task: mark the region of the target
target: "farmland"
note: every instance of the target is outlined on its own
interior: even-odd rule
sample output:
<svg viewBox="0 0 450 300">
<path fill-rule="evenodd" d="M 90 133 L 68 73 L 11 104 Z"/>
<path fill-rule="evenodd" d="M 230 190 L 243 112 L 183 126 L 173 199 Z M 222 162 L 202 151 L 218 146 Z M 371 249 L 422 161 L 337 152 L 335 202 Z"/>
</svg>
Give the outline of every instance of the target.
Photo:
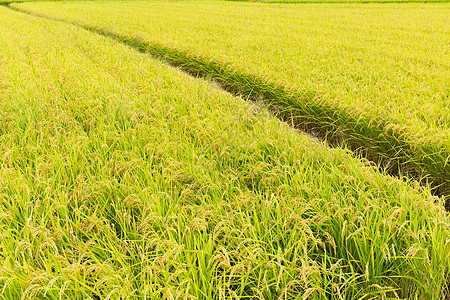
<svg viewBox="0 0 450 300">
<path fill-rule="evenodd" d="M 450 107 L 449 103 L 450 59 L 448 48 L 450 33 L 448 4 L 410 4 L 406 6 L 399 4 L 350 4 L 270 5 L 254 3 L 216 2 L 133 2 L 124 4 L 120 2 L 78 2 L 54 4 L 28 3 L 13 6 L 27 11 L 75 23 L 108 35 L 114 35 L 131 44 L 137 44 L 180 65 L 215 78 L 236 89 L 258 93 L 287 110 L 292 111 L 307 124 L 320 124 L 312 126 L 329 140 L 346 140 L 351 148 L 364 150 L 380 164 L 386 156 L 385 166 L 414 174 L 418 177 L 427 177 L 440 187 L 440 194 L 449 194 L 450 180 Z"/>
<path fill-rule="evenodd" d="M 373 3 L 403 3 L 401 4 L 410 3 L 448 3 L 448 0 L 260 0 L 254 2 L 269 3 L 294 4 L 305 4 L 318 3 L 337 4 L 360 3 L 364 4 Z M 236 0 L 230 0 L 233 1 L 238 1 Z"/>
<path fill-rule="evenodd" d="M 364 147 L 377 146 L 369 143 L 378 128 L 388 138 L 400 132 L 403 153 L 413 146 L 417 153 L 406 158 L 433 176 L 446 181 L 444 158 L 448 149 L 448 48 L 447 4 L 420 4 L 371 6 L 307 4 L 300 17 L 295 5 L 212 2 L 78 2 L 11 4 L 12 9 L 0 6 L 0 227 L 0 299 L 437 299 L 447 297 L 450 261 L 450 217 L 444 208 L 444 199 L 432 195 L 430 188 L 407 178 L 396 178 L 380 172 L 380 166 L 361 158 L 344 147 L 334 147 L 296 130 L 272 115 L 264 105 L 275 100 L 279 108 L 302 114 L 302 119 L 323 126 L 326 136 L 336 127 L 350 133 L 353 117 L 365 131 L 357 136 Z M 267 98 L 255 104 L 246 100 L 248 88 Z M 176 64 L 207 79 L 194 78 L 166 63 Z M 246 97 L 235 96 L 222 90 L 216 81 L 229 88 L 245 93 Z M 327 112 L 341 118 L 327 124 Z M 391 144 L 379 151 L 388 156 Z M 351 13 L 356 16 L 353 21 L 342 17 Z M 45 18 L 13 10 L 22 9 Z M 427 156 L 437 160 L 430 167 Z"/>
</svg>

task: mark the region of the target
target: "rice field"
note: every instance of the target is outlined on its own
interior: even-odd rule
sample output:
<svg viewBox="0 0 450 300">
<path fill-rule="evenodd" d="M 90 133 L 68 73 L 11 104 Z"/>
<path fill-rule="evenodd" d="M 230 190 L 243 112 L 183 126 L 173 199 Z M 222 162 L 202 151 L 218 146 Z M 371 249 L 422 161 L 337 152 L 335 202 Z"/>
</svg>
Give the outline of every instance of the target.
<svg viewBox="0 0 450 300">
<path fill-rule="evenodd" d="M 123 2 L 26 3 L 12 6 L 21 10 L 74 23 L 134 45 L 183 66 L 212 77 L 235 89 L 258 94 L 296 115 L 329 140 L 346 141 L 350 148 L 361 150 L 388 169 L 392 168 L 396 172 L 410 173 L 417 178 L 427 177 L 442 195 L 449 195 L 450 179 L 450 110 L 449 90 L 450 74 L 450 28 L 448 3 L 432 4 L 316 4 L 302 5 L 223 2 L 163 2 Z"/>
<path fill-rule="evenodd" d="M 324 3 L 332 4 L 341 3 L 345 4 L 352 3 L 361 3 L 365 4 L 376 3 L 403 3 L 401 4 L 410 3 L 448 3 L 448 0 L 259 0 L 254 2 L 268 3 L 272 3 L 294 4 L 292 3 L 299 4 Z M 247 2 L 251 2 L 253 1 L 243 0 L 242 1 Z M 242 0 L 229 0 L 232 1 L 240 1 Z"/>
<path fill-rule="evenodd" d="M 221 47 L 213 43 L 217 36 L 204 35 L 202 44 L 196 36 L 213 29 L 200 17 L 208 8 L 213 17 L 229 14 L 231 19 L 236 4 L 244 7 L 243 14 L 257 12 L 246 3 L 190 2 L 199 22 L 186 29 L 189 17 L 186 2 L 144 2 L 17 3 L 10 6 L 68 20 L 62 23 L 0 6 L 0 299 L 399 299 L 448 299 L 450 288 L 450 214 L 444 210 L 444 199 L 432 195 L 430 189 L 406 178 L 397 178 L 381 173 L 377 165 L 358 157 L 344 147 L 334 148 L 281 122 L 264 107 L 225 92 L 212 80 L 195 78 L 165 63 L 174 59 L 168 50 L 183 51 L 186 66 L 193 69 L 199 61 L 189 57 L 209 58 L 219 69 L 225 58 L 227 68 L 247 74 L 259 73 L 265 83 L 272 75 L 274 82 L 284 86 L 291 75 L 291 91 L 310 93 L 293 84 L 293 78 L 306 75 L 279 69 L 277 78 L 268 61 L 256 66 L 255 53 L 250 50 L 250 39 L 261 54 L 258 27 L 241 20 L 242 36 L 228 35 Z M 431 93 L 445 93 L 445 50 L 440 54 L 430 50 L 430 70 L 420 72 L 421 77 L 434 82 L 421 97 L 430 102 L 428 118 L 422 121 L 432 127 L 432 118 L 440 115 L 435 105 L 446 103 L 431 97 Z M 312 63 L 309 86 L 322 87 L 320 98 L 310 100 L 330 105 L 324 100 L 344 95 L 355 66 L 350 65 L 339 81 L 335 74 L 338 61 L 323 69 L 327 76 L 320 80 Z M 162 46 L 167 47 L 166 60 L 157 60 L 131 43 L 118 42 L 119 34 Z M 419 83 L 405 75 L 405 90 L 395 91 L 398 81 L 386 93 L 411 96 L 402 103 L 394 103 L 391 110 L 419 101 L 411 95 Z M 376 84 L 361 78 L 361 90 L 386 102 Z M 271 4 L 258 9 L 268 18 L 274 13 L 286 13 L 285 7 Z M 249 53 L 238 60 L 229 40 L 241 43 L 248 38 L 248 45 L 240 44 Z M 426 47 L 434 47 L 430 36 L 418 50 L 403 53 L 425 59 Z M 438 43 L 447 40 L 432 27 L 416 31 L 424 36 L 433 35 Z M 405 118 L 422 114 L 411 109 L 399 118 L 411 135 L 414 128 Z M 393 118 L 380 104 L 372 103 L 366 105 L 368 113 L 379 106 L 382 117 Z M 311 56 L 314 45 L 306 43 L 299 45 Z M 217 17 L 224 33 L 233 22 L 224 23 Z M 338 43 L 333 37 L 334 25 L 330 22 L 329 40 Z M 329 80 L 342 88 L 333 94 Z M 345 5 L 334 12 L 338 15 L 353 5 Z M 343 98 L 342 107 L 350 107 L 351 101 Z M 437 10 L 429 15 L 444 16 Z M 69 22 L 84 24 L 85 29 Z M 312 39 L 326 39 L 312 34 Z M 277 37 L 267 35 L 268 42 Z M 426 14 L 415 18 L 425 20 Z"/>
</svg>

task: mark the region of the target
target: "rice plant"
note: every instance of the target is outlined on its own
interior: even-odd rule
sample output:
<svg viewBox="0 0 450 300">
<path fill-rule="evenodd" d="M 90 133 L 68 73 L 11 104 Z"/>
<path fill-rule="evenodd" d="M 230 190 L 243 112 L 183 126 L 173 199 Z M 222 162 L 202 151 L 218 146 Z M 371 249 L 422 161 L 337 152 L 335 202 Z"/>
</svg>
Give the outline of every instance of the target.
<svg viewBox="0 0 450 300">
<path fill-rule="evenodd" d="M 360 151 L 394 173 L 407 173 L 417 179 L 423 178 L 434 186 L 439 195 L 448 195 L 450 186 L 449 101 L 450 61 L 447 50 L 449 41 L 448 4 L 390 4 L 374 5 L 348 4 L 273 5 L 221 2 L 157 2 L 127 2 L 125 10 L 122 2 L 95 3 L 89 2 L 46 4 L 42 3 L 29 3 L 12 6 L 18 9 L 79 24 L 85 28 L 108 35 L 181 66 L 193 72 L 211 76 L 234 89 L 257 94 L 299 117 L 307 127 L 312 124 L 313 130 L 321 132 L 325 139 L 343 141 L 351 148 Z"/>
<path fill-rule="evenodd" d="M 331 148 L 295 131 L 268 114 L 266 110 L 211 87 L 212 82 L 194 79 L 132 48 L 75 26 L 39 18 L 0 8 L 0 250 L 0 299 L 383 299 L 439 299 L 448 289 L 450 220 L 439 198 L 433 197 L 427 188 L 412 187 L 401 180 L 379 173 L 376 166 L 352 156 L 348 150 Z"/>
</svg>

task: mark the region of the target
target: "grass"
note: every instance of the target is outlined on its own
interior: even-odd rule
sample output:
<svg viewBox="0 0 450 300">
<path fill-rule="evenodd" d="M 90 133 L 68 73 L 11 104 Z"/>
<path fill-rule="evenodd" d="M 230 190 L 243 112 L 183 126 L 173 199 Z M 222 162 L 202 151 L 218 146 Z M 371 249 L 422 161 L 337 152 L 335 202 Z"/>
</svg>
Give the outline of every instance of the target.
<svg viewBox="0 0 450 300">
<path fill-rule="evenodd" d="M 34 3 L 13 6 L 19 9 L 75 23 L 105 34 L 118 36 L 123 40 L 157 54 L 199 73 L 205 73 L 236 89 L 256 92 L 311 123 L 320 124 L 315 130 L 322 131 L 327 139 L 347 140 L 350 148 L 359 149 L 364 148 L 369 155 L 383 161 L 386 167 L 393 166 L 403 172 L 409 172 L 418 177 L 428 176 L 442 195 L 448 194 L 450 179 L 450 143 L 448 100 L 449 62 L 446 47 L 449 27 L 445 21 L 448 10 L 448 4 L 417 4 L 403 5 L 313 4 L 306 6 L 279 5 L 275 6 L 224 2 L 173 3 L 163 2 L 136 2 L 124 4 L 120 2 L 97 3 L 79 2 L 75 3 L 42 4 Z"/>
<path fill-rule="evenodd" d="M 257 107 L 245 104 L 243 100 L 212 88 L 209 82 L 196 80 L 121 44 L 73 26 L 29 16 L 0 7 L 0 86 L 0 275 L 0 299 L 90 299 L 245 299 L 249 298 L 270 299 L 357 299 L 373 297 L 419 299 L 435 299 L 442 295 L 446 283 L 445 272 L 449 265 L 449 216 L 427 189 L 410 187 L 401 180 L 379 174 L 374 166 L 353 157 L 344 149 L 332 149 L 292 130 Z"/>
</svg>

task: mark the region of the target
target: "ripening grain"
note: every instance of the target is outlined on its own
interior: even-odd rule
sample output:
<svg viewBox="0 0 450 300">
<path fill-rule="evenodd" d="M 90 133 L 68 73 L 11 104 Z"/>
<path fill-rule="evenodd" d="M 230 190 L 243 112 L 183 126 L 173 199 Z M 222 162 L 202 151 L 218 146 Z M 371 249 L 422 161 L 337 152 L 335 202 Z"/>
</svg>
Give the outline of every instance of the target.
<svg viewBox="0 0 450 300">
<path fill-rule="evenodd" d="M 381 175 L 373 168 L 341 149 L 331 149 L 294 132 L 256 107 L 246 105 L 242 100 L 211 88 L 208 82 L 195 80 L 123 45 L 73 26 L 34 17 L 0 8 L 0 227 L 0 299 L 175 299 L 302 299 L 392 297 L 435 300 L 445 288 L 445 270 L 449 265 L 450 218 L 429 191 L 411 188 L 402 181 Z"/>
<path fill-rule="evenodd" d="M 275 100 L 322 123 L 331 133 L 342 132 L 354 142 L 402 164 L 413 165 L 417 174 L 425 174 L 445 185 L 450 193 L 450 105 L 449 91 L 450 73 L 450 29 L 448 16 L 450 12 L 448 4 L 320 4 L 300 5 L 223 2 L 120 2 L 37 3 L 21 4 L 14 7 L 84 25 L 145 42 L 151 46 L 168 48 L 172 57 L 180 56 L 180 51 L 205 62 L 213 61 L 224 67 L 225 75 L 235 72 L 249 77 L 239 85 L 261 90 L 261 82 L 295 93 L 295 97 L 286 100 L 283 93 L 274 92 Z M 224 81 L 232 80 L 230 74 Z"/>
</svg>

